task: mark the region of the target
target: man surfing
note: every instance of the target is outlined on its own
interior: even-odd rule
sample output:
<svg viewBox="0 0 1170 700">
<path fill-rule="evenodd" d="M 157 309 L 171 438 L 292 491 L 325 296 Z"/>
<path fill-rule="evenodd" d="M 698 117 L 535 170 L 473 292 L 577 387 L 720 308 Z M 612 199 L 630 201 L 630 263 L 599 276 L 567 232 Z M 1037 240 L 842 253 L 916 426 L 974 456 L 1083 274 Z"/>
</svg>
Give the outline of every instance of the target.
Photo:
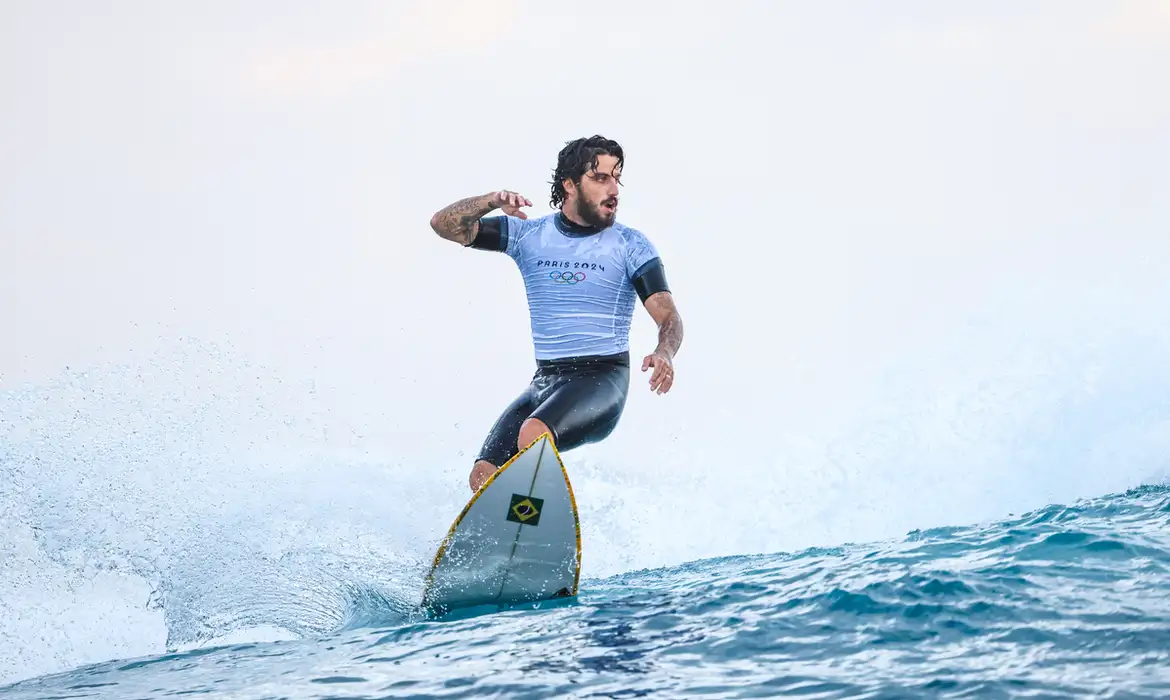
<svg viewBox="0 0 1170 700">
<path fill-rule="evenodd" d="M 531 220 L 521 208 L 533 206 L 528 199 L 507 189 L 456 201 L 431 216 L 431 228 L 441 237 L 471 248 L 505 253 L 515 261 L 524 279 L 537 367 L 531 383 L 506 407 L 485 438 L 468 479 L 473 493 L 512 456 L 547 432 L 560 452 L 605 439 L 615 428 L 625 408 L 629 383 L 628 337 L 636 295 L 658 326 L 658 346 L 642 360 L 641 371 L 653 370 L 649 380 L 650 389 L 660 395 L 671 390 L 674 377 L 673 362 L 683 339 L 683 327 L 657 250 L 643 233 L 615 221 L 625 152 L 618 143 L 598 135 L 568 142 L 560 152 L 551 185 L 550 205 L 559 211 Z M 504 215 L 484 218 L 498 208 Z"/>
</svg>

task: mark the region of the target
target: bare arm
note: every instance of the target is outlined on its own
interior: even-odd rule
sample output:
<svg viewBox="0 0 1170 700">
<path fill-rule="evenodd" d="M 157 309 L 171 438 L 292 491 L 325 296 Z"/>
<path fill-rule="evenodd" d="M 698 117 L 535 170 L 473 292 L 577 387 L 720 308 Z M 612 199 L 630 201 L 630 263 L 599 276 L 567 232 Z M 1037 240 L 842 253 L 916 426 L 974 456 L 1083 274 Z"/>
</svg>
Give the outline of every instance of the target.
<svg viewBox="0 0 1170 700">
<path fill-rule="evenodd" d="M 430 222 L 432 229 L 441 237 L 468 246 L 474 241 L 479 231 L 479 220 L 488 213 L 497 208 L 501 208 L 506 215 L 528 218 L 519 208 L 532 205 L 528 199 L 514 192 L 502 190 L 459 200 L 436 212 L 432 217 Z"/>
<path fill-rule="evenodd" d="M 479 219 L 497 207 L 494 203 L 496 192 L 459 200 L 438 211 L 431 217 L 430 224 L 433 230 L 441 237 L 467 246 L 473 242 L 479 230 Z"/>
<path fill-rule="evenodd" d="M 649 381 L 651 390 L 659 394 L 666 393 L 672 387 L 674 377 L 673 360 L 679 349 L 683 338 L 683 324 L 674 302 L 672 294 L 666 290 L 652 294 L 644 302 L 645 307 L 658 326 L 658 345 L 654 351 L 643 359 L 642 372 L 654 369 Z"/>
<path fill-rule="evenodd" d="M 645 307 L 659 328 L 659 343 L 654 353 L 663 355 L 672 360 L 680 348 L 683 338 L 683 325 L 681 317 L 675 305 L 672 294 L 664 291 L 656 293 L 647 298 L 645 302 Z"/>
</svg>

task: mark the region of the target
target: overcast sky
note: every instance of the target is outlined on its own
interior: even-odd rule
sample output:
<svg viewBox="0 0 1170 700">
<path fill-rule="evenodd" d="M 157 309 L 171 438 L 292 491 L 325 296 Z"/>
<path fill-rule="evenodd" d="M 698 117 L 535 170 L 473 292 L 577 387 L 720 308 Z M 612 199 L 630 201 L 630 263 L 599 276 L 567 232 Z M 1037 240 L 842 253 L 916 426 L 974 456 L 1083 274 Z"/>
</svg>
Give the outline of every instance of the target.
<svg viewBox="0 0 1170 700">
<path fill-rule="evenodd" d="M 801 392 L 827 401 L 901 355 L 1017 295 L 1107 292 L 1141 297 L 1160 289 L 1170 260 L 1170 3 L 1157 1 L 799 2 L 728 0 L 719 3 L 459 1 L 399 2 L 38 2 L 5 2 L 0 13 L 0 288 L 0 382 L 40 381 L 63 370 L 127 357 L 180 336 L 227 339 L 264 362 L 315 365 L 320 371 L 420 392 L 475 396 L 477 435 L 531 370 L 531 351 L 522 286 L 510 259 L 441 242 L 426 226 L 431 212 L 455 199 L 500 188 L 516 188 L 536 203 L 529 215 L 548 212 L 548 179 L 561 144 L 596 132 L 621 140 L 628 154 L 620 219 L 644 231 L 662 251 L 687 331 L 672 402 L 658 402 L 668 418 L 703 405 L 766 422 L 750 405 Z M 639 308 L 632 349 L 639 358 L 654 347 L 654 328 Z M 650 415 L 648 394 L 639 383 L 634 406 Z"/>
</svg>

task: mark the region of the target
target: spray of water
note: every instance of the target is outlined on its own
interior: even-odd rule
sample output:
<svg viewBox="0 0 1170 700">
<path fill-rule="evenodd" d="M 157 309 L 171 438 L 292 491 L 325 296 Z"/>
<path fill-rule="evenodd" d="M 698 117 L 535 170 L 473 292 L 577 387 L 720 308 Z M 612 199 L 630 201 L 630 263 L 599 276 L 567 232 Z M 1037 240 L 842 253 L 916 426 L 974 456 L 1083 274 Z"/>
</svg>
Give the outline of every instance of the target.
<svg viewBox="0 0 1170 700">
<path fill-rule="evenodd" d="M 467 497 L 464 462 L 435 455 L 449 466 L 419 469 L 417 441 L 407 434 L 377 442 L 364 437 L 373 418 L 341 412 L 345 397 L 322 391 L 312 378 L 294 380 L 225 345 L 183 339 L 137 362 L 64 373 L 58 380 L 0 394 L 0 522 L 5 533 L 0 548 L 0 682 L 96 661 L 222 641 L 312 635 L 375 618 L 409 615 L 435 544 Z M 1009 303 L 966 322 L 960 330 L 891 367 L 820 431 L 775 429 L 771 434 L 732 433 L 716 414 L 692 417 L 663 441 L 638 440 L 646 424 L 633 417 L 608 451 L 587 449 L 566 456 L 582 510 L 587 578 L 698 559 L 900 536 L 910 529 L 991 519 L 1055 501 L 1066 502 L 1163 479 L 1170 450 L 1170 335 L 1159 321 L 1166 311 L 1122 296 L 1086 296 L 1073 303 Z"/>
</svg>

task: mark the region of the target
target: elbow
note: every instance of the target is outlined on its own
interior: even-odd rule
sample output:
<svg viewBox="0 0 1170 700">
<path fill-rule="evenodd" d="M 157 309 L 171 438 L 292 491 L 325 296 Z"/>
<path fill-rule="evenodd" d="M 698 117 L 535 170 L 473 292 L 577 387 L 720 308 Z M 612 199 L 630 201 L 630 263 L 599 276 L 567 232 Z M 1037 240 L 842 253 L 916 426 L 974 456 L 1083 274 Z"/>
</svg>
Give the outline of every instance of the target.
<svg viewBox="0 0 1170 700">
<path fill-rule="evenodd" d="M 430 226 L 433 231 L 437 234 L 442 235 L 442 230 L 441 225 L 442 221 L 441 212 L 435 212 L 430 219 Z"/>
</svg>

